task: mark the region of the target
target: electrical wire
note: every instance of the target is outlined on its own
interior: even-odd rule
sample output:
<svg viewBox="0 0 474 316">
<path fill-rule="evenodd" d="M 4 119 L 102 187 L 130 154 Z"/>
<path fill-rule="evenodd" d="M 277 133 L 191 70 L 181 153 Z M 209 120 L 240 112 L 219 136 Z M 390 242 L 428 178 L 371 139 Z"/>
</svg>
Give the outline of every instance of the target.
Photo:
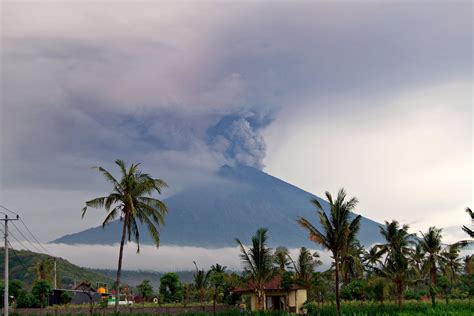
<svg viewBox="0 0 474 316">
<path fill-rule="evenodd" d="M 35 251 L 33 251 L 26 246 L 13 234 L 11 233 L 13 232 L 9 231 L 9 236 L 10 236 L 23 248 L 28 251 L 33 252 Z"/>
<path fill-rule="evenodd" d="M 20 221 L 29 233 L 37 243 L 41 249 L 42 249 L 49 255 L 53 257 L 56 257 L 48 251 L 42 244 L 34 235 L 30 230 L 26 224 L 21 217 L 19 219 Z"/>
<path fill-rule="evenodd" d="M 49 252 L 43 245 L 35 236 L 31 231 L 23 220 L 19 215 L 18 213 L 13 211 L 9 209 L 4 206 L 0 205 L 0 209 L 1 208 L 13 214 L 17 215 L 17 217 L 26 229 L 27 231 L 40 248 L 47 254 L 54 257 L 54 255 Z M 14 225 L 17 229 L 19 232 L 19 229 Z M 28 240 L 27 238 L 28 242 L 32 243 Z"/>
<path fill-rule="evenodd" d="M 12 250 L 14 255 L 20 263 L 25 270 L 25 273 L 28 269 L 21 258 L 18 255 L 16 251 L 13 247 L 9 241 L 8 244 Z"/>
<path fill-rule="evenodd" d="M 26 241 L 34 248 L 39 252 L 41 253 L 44 251 L 40 249 L 27 238 L 20 230 L 13 221 L 11 223 L 24 239 Z"/>
</svg>

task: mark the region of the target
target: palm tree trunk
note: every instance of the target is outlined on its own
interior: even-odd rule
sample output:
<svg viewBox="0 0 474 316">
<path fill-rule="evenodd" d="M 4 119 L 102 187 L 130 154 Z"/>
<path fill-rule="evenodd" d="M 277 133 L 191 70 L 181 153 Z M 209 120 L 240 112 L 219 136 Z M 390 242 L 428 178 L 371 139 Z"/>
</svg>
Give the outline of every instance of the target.
<svg viewBox="0 0 474 316">
<path fill-rule="evenodd" d="M 432 306 L 435 307 L 436 303 L 436 268 L 432 268 L 431 271 L 431 287 L 430 291 L 432 303 Z"/>
<path fill-rule="evenodd" d="M 397 285 L 397 304 L 399 308 L 401 307 L 402 303 L 403 287 L 403 286 L 401 282 L 398 282 Z"/>
<path fill-rule="evenodd" d="M 336 274 L 335 278 L 336 286 L 335 290 L 336 298 L 336 304 L 337 314 L 340 315 L 340 305 L 339 286 L 339 261 L 337 257 L 337 254 L 334 255 L 335 259 L 335 274 Z"/>
<path fill-rule="evenodd" d="M 115 313 L 119 313 L 120 288 L 120 284 L 122 265 L 123 252 L 124 244 L 126 236 L 126 230 L 128 218 L 127 214 L 124 219 L 123 224 L 121 240 L 119 254 L 118 265 L 116 281 L 116 292 L 115 309 Z"/>
<path fill-rule="evenodd" d="M 213 306 L 213 315 L 216 315 L 216 307 L 217 291 L 217 287 L 215 287 L 214 291 Z"/>
<path fill-rule="evenodd" d="M 265 310 L 264 299 L 264 295 L 263 290 L 259 289 L 256 291 L 257 301 L 257 311 L 263 311 Z"/>
</svg>

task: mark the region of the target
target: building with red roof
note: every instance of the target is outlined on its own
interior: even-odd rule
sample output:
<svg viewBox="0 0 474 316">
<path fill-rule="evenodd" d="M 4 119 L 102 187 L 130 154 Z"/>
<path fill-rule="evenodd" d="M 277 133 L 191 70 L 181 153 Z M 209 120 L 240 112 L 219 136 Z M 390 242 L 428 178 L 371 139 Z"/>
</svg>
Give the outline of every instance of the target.
<svg viewBox="0 0 474 316">
<path fill-rule="evenodd" d="M 299 314 L 302 313 L 302 305 L 307 301 L 307 290 L 298 284 L 294 284 L 288 289 L 284 289 L 281 285 L 281 276 L 277 275 L 264 285 L 264 309 L 269 311 L 282 310 L 289 310 L 290 312 Z M 251 311 L 256 311 L 257 301 L 256 287 L 254 281 L 249 281 L 247 285 L 243 287 L 238 287 L 234 288 L 233 292 L 242 294 L 243 297 L 250 297 L 250 307 Z"/>
</svg>

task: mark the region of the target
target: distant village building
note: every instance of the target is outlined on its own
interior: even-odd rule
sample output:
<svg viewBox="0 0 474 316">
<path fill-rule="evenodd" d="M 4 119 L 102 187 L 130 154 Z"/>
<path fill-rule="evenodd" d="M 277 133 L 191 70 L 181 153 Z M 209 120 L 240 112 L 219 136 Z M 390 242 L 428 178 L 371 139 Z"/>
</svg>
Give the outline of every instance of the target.
<svg viewBox="0 0 474 316">
<path fill-rule="evenodd" d="M 307 290 L 299 285 L 295 284 L 288 290 L 283 289 L 281 286 L 281 276 L 277 276 L 264 285 L 265 292 L 264 301 L 264 309 L 268 311 L 282 311 L 287 310 L 292 313 L 303 314 L 302 307 L 307 299 Z M 257 297 L 255 289 L 255 285 L 253 282 L 249 282 L 246 287 L 236 288 L 232 292 L 239 293 L 244 297 L 250 297 L 250 311 L 257 311 Z"/>
<path fill-rule="evenodd" d="M 102 288 L 96 289 L 88 282 L 82 282 L 73 289 L 53 289 L 49 299 L 49 305 L 58 305 L 62 304 L 61 296 L 63 292 L 68 292 L 72 294 L 72 299 L 71 304 L 89 304 L 91 301 L 95 303 L 100 301 L 103 297 L 107 297 L 110 295 Z"/>
</svg>

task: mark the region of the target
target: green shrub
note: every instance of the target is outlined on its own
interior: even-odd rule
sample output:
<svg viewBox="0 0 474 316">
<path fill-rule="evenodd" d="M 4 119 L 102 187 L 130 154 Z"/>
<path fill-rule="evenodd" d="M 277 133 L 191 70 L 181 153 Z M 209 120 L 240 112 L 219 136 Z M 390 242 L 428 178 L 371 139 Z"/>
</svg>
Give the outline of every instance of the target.
<svg viewBox="0 0 474 316">
<path fill-rule="evenodd" d="M 361 300 L 365 299 L 365 293 L 367 286 L 367 281 L 363 280 L 355 280 L 342 287 L 341 292 L 341 299 L 348 300 Z"/>
<path fill-rule="evenodd" d="M 35 297 L 34 295 L 25 291 L 22 291 L 19 295 L 16 302 L 17 308 L 36 308 L 40 306 L 39 302 Z"/>
</svg>

